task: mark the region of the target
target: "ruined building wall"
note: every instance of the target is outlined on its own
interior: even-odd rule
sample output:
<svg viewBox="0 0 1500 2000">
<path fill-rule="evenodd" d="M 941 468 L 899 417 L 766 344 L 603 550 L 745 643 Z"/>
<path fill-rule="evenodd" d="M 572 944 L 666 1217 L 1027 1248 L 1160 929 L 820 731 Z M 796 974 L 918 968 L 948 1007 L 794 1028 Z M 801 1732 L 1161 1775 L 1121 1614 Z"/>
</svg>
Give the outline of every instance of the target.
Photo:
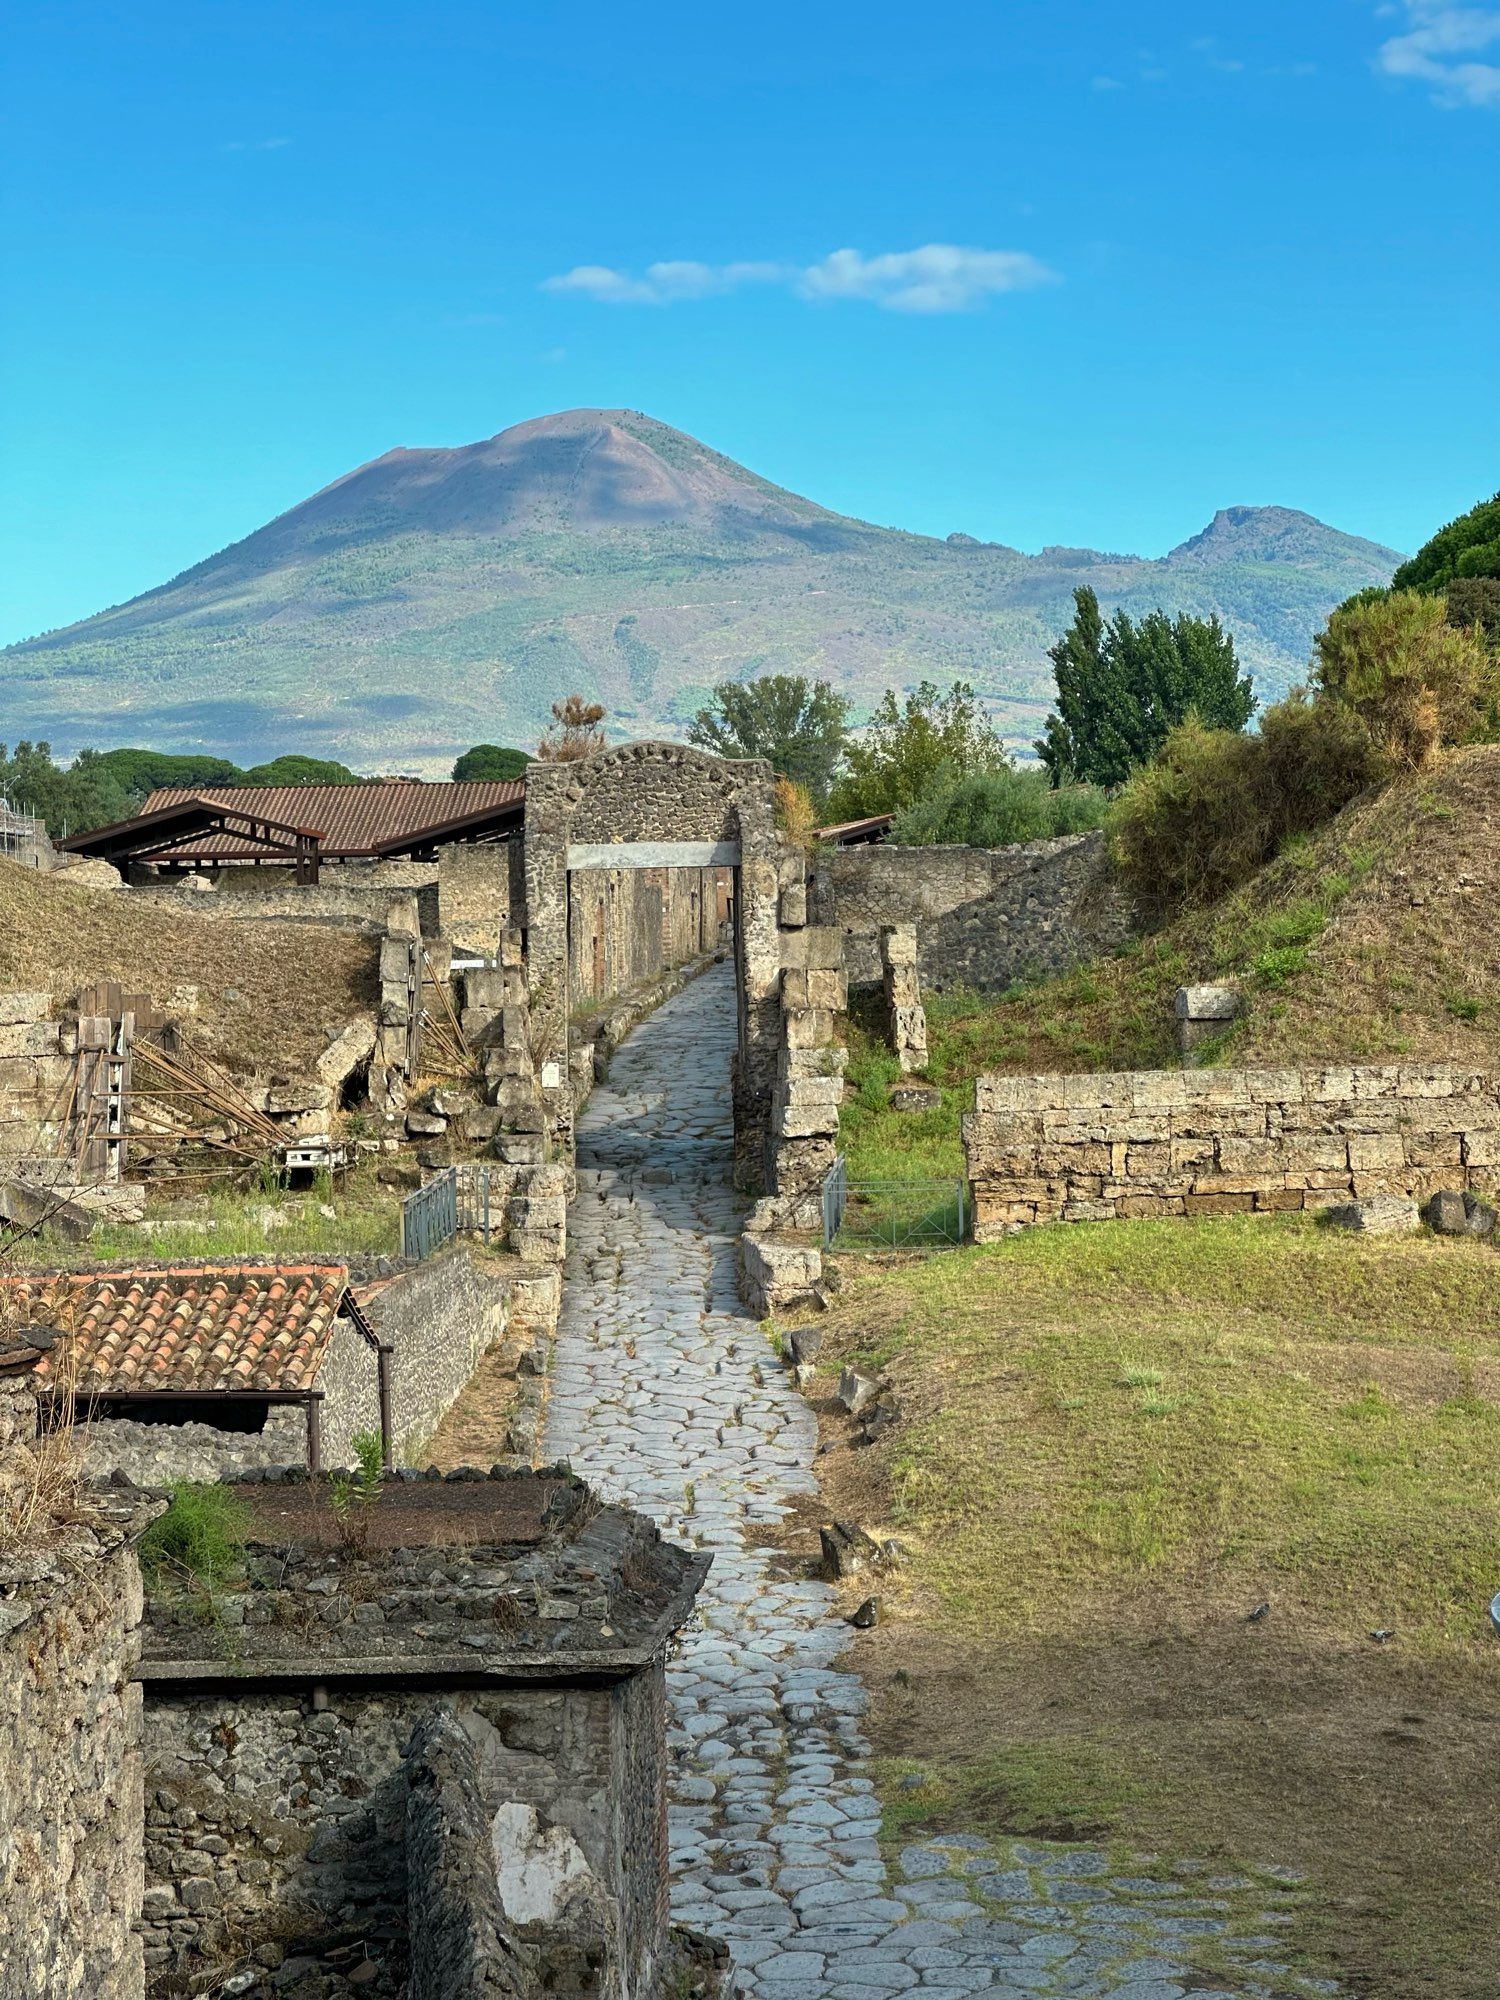
<svg viewBox="0 0 1500 2000">
<path fill-rule="evenodd" d="M 504 1335 L 507 1322 L 507 1291 L 504 1281 L 481 1267 L 467 1249 L 454 1245 L 410 1269 L 372 1293 L 360 1292 L 361 1304 L 378 1337 L 392 1346 L 391 1383 L 393 1443 L 397 1462 L 408 1462 L 421 1450 L 472 1375 L 479 1358 Z M 331 1466 L 352 1461 L 352 1436 L 357 1429 L 378 1429 L 378 1403 L 372 1412 L 369 1399 L 375 1380 L 375 1355 L 351 1327 L 349 1353 L 350 1373 L 362 1390 L 358 1416 L 347 1395 L 338 1400 L 351 1412 L 346 1436 L 330 1425 L 325 1404 L 325 1459 Z M 319 1380 L 339 1358 L 331 1351 Z"/>
<path fill-rule="evenodd" d="M 72 1026 L 51 1017 L 54 996 L 45 992 L 9 992 L 0 994 L 0 1158 L 13 1159 L 52 1152 L 75 1069 L 76 1032 Z"/>
<path fill-rule="evenodd" d="M 139 2000 L 143 1990 L 141 1950 L 132 1928 L 139 1911 L 143 1870 L 140 1694 L 129 1678 L 141 1609 L 139 1575 L 122 1526 L 68 1529 L 66 1547 L 38 1544 L 0 1558 L 0 1991 L 7 2000 Z M 28 1479 L 35 1404 L 26 1385 L 0 1383 L 0 1478 L 8 1483 Z"/>
<path fill-rule="evenodd" d="M 851 986 L 875 986 L 881 982 L 880 932 L 890 925 L 916 924 L 920 981 L 934 991 L 961 985 L 999 991 L 1019 977 L 1058 970 L 1118 948 L 1140 929 L 1133 908 L 1108 874 L 1102 834 L 1095 832 L 992 850 L 963 847 L 902 847 L 887 843 L 845 848 L 818 846 L 812 864 L 809 901 L 812 921 L 838 927 L 846 933 L 846 957 Z"/>
<path fill-rule="evenodd" d="M 1037 1221 L 1317 1208 L 1381 1193 L 1423 1197 L 1445 1186 L 1494 1192 L 1500 1184 L 1500 1088 L 1492 1077 L 1446 1065 L 1321 1066 L 1273 1070 L 1220 1069 L 977 1079 L 976 1107 L 963 1124 L 968 1170 L 974 1191 L 976 1240 L 993 1240 L 1010 1229 Z"/>
<path fill-rule="evenodd" d="M 568 962 L 571 1000 L 575 1008 L 595 1006 L 714 948 L 729 912 L 732 884 L 730 870 L 662 868 L 633 870 L 577 870 L 570 875 Z"/>
</svg>

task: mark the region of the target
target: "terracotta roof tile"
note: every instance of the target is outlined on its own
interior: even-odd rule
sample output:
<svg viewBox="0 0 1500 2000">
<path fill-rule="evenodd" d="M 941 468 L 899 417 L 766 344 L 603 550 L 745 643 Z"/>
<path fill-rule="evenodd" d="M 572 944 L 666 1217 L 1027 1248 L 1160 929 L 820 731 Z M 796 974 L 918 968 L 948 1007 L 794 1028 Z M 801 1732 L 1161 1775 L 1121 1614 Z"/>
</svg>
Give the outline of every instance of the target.
<svg viewBox="0 0 1500 2000">
<path fill-rule="evenodd" d="M 387 780 L 358 785 L 161 788 L 149 794 L 140 817 L 193 800 L 201 800 L 320 833 L 322 859 L 367 855 L 393 841 L 421 836 L 474 815 L 520 810 L 526 791 L 523 780 L 419 781 Z M 188 838 L 172 849 L 177 859 L 224 858 L 249 851 L 242 835 L 213 833 Z"/>
<path fill-rule="evenodd" d="M 76 1364 L 76 1388 L 83 1395 L 183 1390 L 246 1393 L 311 1389 L 347 1288 L 347 1268 L 339 1265 L 289 1266 L 200 1267 L 151 1271 L 6 1277 L 0 1280 L 0 1326 L 8 1342 L 20 1346 L 30 1325 L 59 1330 L 64 1337 L 38 1352 L 31 1373 L 41 1387 L 67 1379 Z"/>
</svg>

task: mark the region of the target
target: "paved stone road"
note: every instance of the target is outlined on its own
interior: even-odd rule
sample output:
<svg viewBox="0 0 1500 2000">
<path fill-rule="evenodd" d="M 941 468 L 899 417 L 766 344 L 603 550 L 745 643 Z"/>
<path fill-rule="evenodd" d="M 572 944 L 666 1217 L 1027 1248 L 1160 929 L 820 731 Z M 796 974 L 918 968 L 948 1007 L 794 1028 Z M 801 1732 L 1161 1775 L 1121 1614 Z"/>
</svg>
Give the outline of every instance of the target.
<svg viewBox="0 0 1500 2000">
<path fill-rule="evenodd" d="M 1071 1847 L 950 1838 L 911 1845 L 888 1874 L 877 1843 L 879 1818 L 860 1721 L 866 1701 L 858 1678 L 834 1665 L 851 1638 L 820 1583 L 776 1580 L 745 1531 L 780 1518 L 789 1495 L 814 1490 L 815 1421 L 737 1301 L 733 1249 L 742 1206 L 728 1185 L 730 1134 L 727 1077 L 734 1018 L 730 971 L 716 968 L 659 1010 L 623 1046 L 580 1120 L 578 1185 L 546 1436 L 547 1455 L 567 1459 L 610 1497 L 632 1501 L 683 1541 L 715 1552 L 698 1617 L 670 1670 L 674 1914 L 730 1940 L 743 1992 L 763 2000 L 875 2000 L 915 1993 L 927 2000 L 1090 1995 L 1125 2000 L 1217 2000 L 1336 1989 L 1288 1980 L 1272 1958 L 1289 1886 L 1188 1875 L 1123 1875 L 1103 1853 Z M 1220 1986 L 1189 1969 L 1187 1943 L 1222 1936 L 1254 1886 L 1267 1934 L 1236 1941 L 1237 1973 Z"/>
</svg>

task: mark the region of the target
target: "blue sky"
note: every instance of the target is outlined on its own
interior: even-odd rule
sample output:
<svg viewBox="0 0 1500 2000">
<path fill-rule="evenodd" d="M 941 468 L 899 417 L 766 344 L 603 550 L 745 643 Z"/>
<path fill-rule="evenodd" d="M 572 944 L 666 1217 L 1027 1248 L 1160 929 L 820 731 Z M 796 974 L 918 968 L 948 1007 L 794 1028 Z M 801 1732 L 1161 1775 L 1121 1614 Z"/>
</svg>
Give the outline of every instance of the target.
<svg viewBox="0 0 1500 2000">
<path fill-rule="evenodd" d="M 6 268 L 2 640 L 53 627 L 154 585 L 391 445 L 460 444 L 548 410 L 591 404 L 642 408 L 822 502 L 875 521 L 1037 547 L 1055 541 L 1159 554 L 1229 503 L 1284 503 L 1404 548 L 1500 484 L 1500 8 L 1421 0 L 1261 0 L 1259 5 L 947 0 L 947 4 L 575 5 L 114 4 L 24 0 L 12 17 L 4 127 Z"/>
</svg>

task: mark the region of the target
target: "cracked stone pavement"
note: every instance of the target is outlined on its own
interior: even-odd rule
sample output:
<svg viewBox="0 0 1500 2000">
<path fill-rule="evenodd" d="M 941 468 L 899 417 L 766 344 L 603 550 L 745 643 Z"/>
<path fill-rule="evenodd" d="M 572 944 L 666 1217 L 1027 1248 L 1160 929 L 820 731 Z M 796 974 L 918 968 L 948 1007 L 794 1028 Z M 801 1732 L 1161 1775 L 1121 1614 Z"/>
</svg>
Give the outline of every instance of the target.
<svg viewBox="0 0 1500 2000">
<path fill-rule="evenodd" d="M 647 1019 L 621 1048 L 578 1123 L 578 1179 L 545 1439 L 547 1456 L 566 1459 L 608 1496 L 647 1511 L 668 1534 L 715 1557 L 695 1618 L 669 1668 L 673 1915 L 730 1941 L 740 1992 L 766 2000 L 1078 1996 L 1117 2000 L 1216 2000 L 1339 1990 L 1290 1975 L 1275 1956 L 1295 1882 L 1268 1869 L 1255 1879 L 1213 1877 L 1205 1869 L 1127 1873 L 1101 1849 L 949 1836 L 912 1843 L 888 1870 L 877 1840 L 880 1818 L 861 1721 L 867 1700 L 858 1675 L 837 1664 L 852 1638 L 824 1584 L 779 1578 L 747 1535 L 780 1519 L 791 1495 L 814 1492 L 815 1419 L 736 1297 L 735 1244 L 744 1204 L 731 1188 L 728 1068 L 734 1033 L 732 971 L 717 966 Z M 1190 1955 L 1204 1940 L 1219 1940 L 1235 1970 L 1206 1976 Z M 1242 1932 L 1245 1890 L 1257 1892 L 1258 1935 Z"/>
</svg>

